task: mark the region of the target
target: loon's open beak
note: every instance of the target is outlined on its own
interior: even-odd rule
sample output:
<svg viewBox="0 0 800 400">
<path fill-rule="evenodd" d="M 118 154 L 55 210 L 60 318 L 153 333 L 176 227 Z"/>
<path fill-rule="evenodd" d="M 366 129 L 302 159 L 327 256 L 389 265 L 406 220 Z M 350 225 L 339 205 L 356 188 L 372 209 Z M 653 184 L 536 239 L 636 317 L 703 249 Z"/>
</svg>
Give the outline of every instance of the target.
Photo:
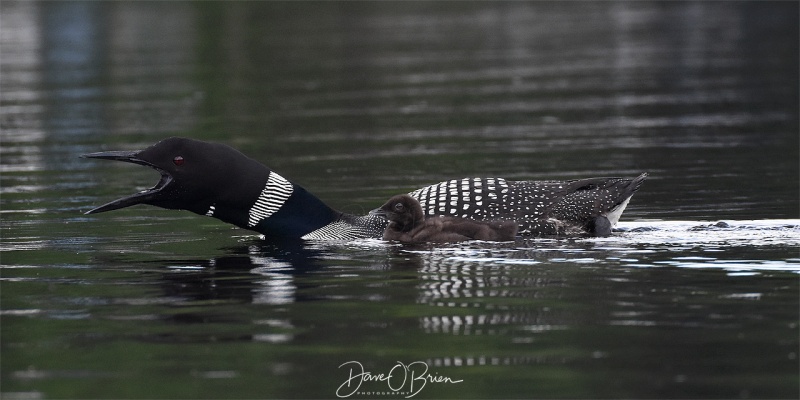
<svg viewBox="0 0 800 400">
<path fill-rule="evenodd" d="M 157 197 L 161 191 L 171 183 L 174 179 L 168 173 L 152 164 L 137 157 L 139 151 L 110 151 L 106 152 L 91 153 L 80 156 L 86 158 L 103 159 L 121 161 L 148 166 L 158 171 L 161 175 L 159 182 L 153 187 L 135 194 L 118 199 L 88 211 L 84 214 L 92 214 L 115 210 L 139 204 L 145 203 Z"/>
</svg>

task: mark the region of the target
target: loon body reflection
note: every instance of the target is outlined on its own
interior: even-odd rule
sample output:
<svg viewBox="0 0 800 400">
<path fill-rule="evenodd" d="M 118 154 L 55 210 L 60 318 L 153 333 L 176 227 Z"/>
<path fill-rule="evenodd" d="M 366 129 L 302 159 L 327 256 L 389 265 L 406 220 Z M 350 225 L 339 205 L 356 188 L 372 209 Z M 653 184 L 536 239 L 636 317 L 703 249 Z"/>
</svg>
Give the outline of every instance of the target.
<svg viewBox="0 0 800 400">
<path fill-rule="evenodd" d="M 87 214 L 100 213 L 139 204 L 147 204 L 169 209 L 180 209 L 216 218 L 243 228 L 258 232 L 268 237 L 297 238 L 316 240 L 347 240 L 363 238 L 381 238 L 388 223 L 383 216 L 373 214 L 358 216 L 337 211 L 303 188 L 229 146 L 173 136 L 140 151 L 114 151 L 85 154 L 86 158 L 116 160 L 152 167 L 162 175 L 160 181 L 152 188 L 111 202 L 91 210 Z M 500 178 L 467 178 L 442 182 L 413 191 L 409 195 L 418 201 L 425 215 L 449 216 L 479 220 L 517 221 L 520 234 L 535 236 L 585 234 L 608 235 L 622 213 L 631 197 L 646 178 L 646 173 L 633 179 L 615 178 L 593 178 L 564 181 L 511 181 Z"/>
<path fill-rule="evenodd" d="M 391 198 L 380 208 L 375 212 L 387 216 L 388 224 L 383 235 L 383 239 L 410 243 L 435 242 L 455 242 L 471 240 L 498 241 L 514 241 L 518 230 L 518 224 L 514 221 L 479 221 L 465 218 L 442 216 L 431 216 L 426 218 L 418 201 L 409 195 L 398 195 Z"/>
</svg>

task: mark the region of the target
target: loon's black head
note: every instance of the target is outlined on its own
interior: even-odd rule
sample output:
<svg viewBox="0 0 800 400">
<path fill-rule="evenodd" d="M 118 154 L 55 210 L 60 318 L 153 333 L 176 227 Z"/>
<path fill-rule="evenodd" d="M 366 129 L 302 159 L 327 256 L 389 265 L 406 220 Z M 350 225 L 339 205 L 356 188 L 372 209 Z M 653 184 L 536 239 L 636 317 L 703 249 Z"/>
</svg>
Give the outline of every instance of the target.
<svg viewBox="0 0 800 400">
<path fill-rule="evenodd" d="M 397 195 L 391 198 L 382 206 L 373 212 L 375 214 L 384 216 L 388 219 L 390 228 L 403 232 L 408 232 L 425 218 L 420 203 L 415 199 L 406 193 L 401 195 Z"/>
<path fill-rule="evenodd" d="M 264 180 L 262 175 L 268 174 L 269 170 L 262 166 L 263 171 L 252 167 L 255 162 L 233 148 L 224 145 L 183 138 L 173 137 L 161 141 L 141 151 L 114 151 L 85 154 L 81 157 L 122 161 L 151 167 L 160 173 L 161 177 L 157 184 L 151 188 L 116 200 L 88 211 L 87 214 L 99 213 L 141 204 L 146 204 L 169 209 L 183 209 L 202 214 L 207 212 L 210 206 L 220 201 L 234 182 L 251 179 L 255 181 Z M 248 171 L 242 176 L 241 171 Z M 259 183 L 254 182 L 257 188 Z"/>
<path fill-rule="evenodd" d="M 119 199 L 88 211 L 87 214 L 100 213 L 140 204 L 145 204 L 170 209 L 181 209 L 216 218 L 229 223 L 267 235 L 299 238 L 340 218 L 343 214 L 332 209 L 301 187 L 290 182 L 264 165 L 225 145 L 184 138 L 173 137 L 161 141 L 141 151 L 114 151 L 85 154 L 86 158 L 117 160 L 151 167 L 161 174 L 161 179 L 154 187 Z"/>
</svg>

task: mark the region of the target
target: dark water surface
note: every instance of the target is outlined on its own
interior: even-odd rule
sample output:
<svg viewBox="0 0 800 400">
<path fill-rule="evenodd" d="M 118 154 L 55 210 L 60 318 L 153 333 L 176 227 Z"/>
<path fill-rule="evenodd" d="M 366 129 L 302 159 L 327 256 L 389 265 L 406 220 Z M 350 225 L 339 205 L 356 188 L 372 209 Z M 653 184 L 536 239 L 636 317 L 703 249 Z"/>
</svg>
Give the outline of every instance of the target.
<svg viewBox="0 0 800 400">
<path fill-rule="evenodd" d="M 800 247 L 798 2 L 415 2 L 393 3 L 329 2 L 1 2 L 0 90 L 2 238 L 0 396 L 7 398 L 435 398 L 797 398 Z M 610 239 L 519 240 L 515 243 L 408 247 L 371 240 L 343 243 L 275 243 L 209 218 L 143 206 L 87 217 L 83 211 L 156 183 L 157 173 L 134 165 L 80 159 L 80 153 L 140 149 L 172 134 L 222 142 L 238 148 L 342 210 L 362 214 L 392 195 L 447 179 L 481 175 L 530 180 L 651 174 Z M 391 380 L 345 384 L 359 369 Z"/>
</svg>

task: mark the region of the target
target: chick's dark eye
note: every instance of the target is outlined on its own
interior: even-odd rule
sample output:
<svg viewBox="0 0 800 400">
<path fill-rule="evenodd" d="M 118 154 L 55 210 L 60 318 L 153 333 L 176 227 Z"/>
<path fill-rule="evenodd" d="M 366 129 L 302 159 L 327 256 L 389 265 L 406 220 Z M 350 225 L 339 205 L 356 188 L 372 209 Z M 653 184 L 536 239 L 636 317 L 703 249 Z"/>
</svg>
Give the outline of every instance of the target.
<svg viewBox="0 0 800 400">
<path fill-rule="evenodd" d="M 177 166 L 179 166 L 183 165 L 185 161 L 183 157 L 181 156 L 175 156 L 173 159 L 173 163 Z"/>
<path fill-rule="evenodd" d="M 403 211 L 404 207 L 402 203 L 397 203 L 394 208 L 395 208 L 396 211 Z"/>
</svg>

